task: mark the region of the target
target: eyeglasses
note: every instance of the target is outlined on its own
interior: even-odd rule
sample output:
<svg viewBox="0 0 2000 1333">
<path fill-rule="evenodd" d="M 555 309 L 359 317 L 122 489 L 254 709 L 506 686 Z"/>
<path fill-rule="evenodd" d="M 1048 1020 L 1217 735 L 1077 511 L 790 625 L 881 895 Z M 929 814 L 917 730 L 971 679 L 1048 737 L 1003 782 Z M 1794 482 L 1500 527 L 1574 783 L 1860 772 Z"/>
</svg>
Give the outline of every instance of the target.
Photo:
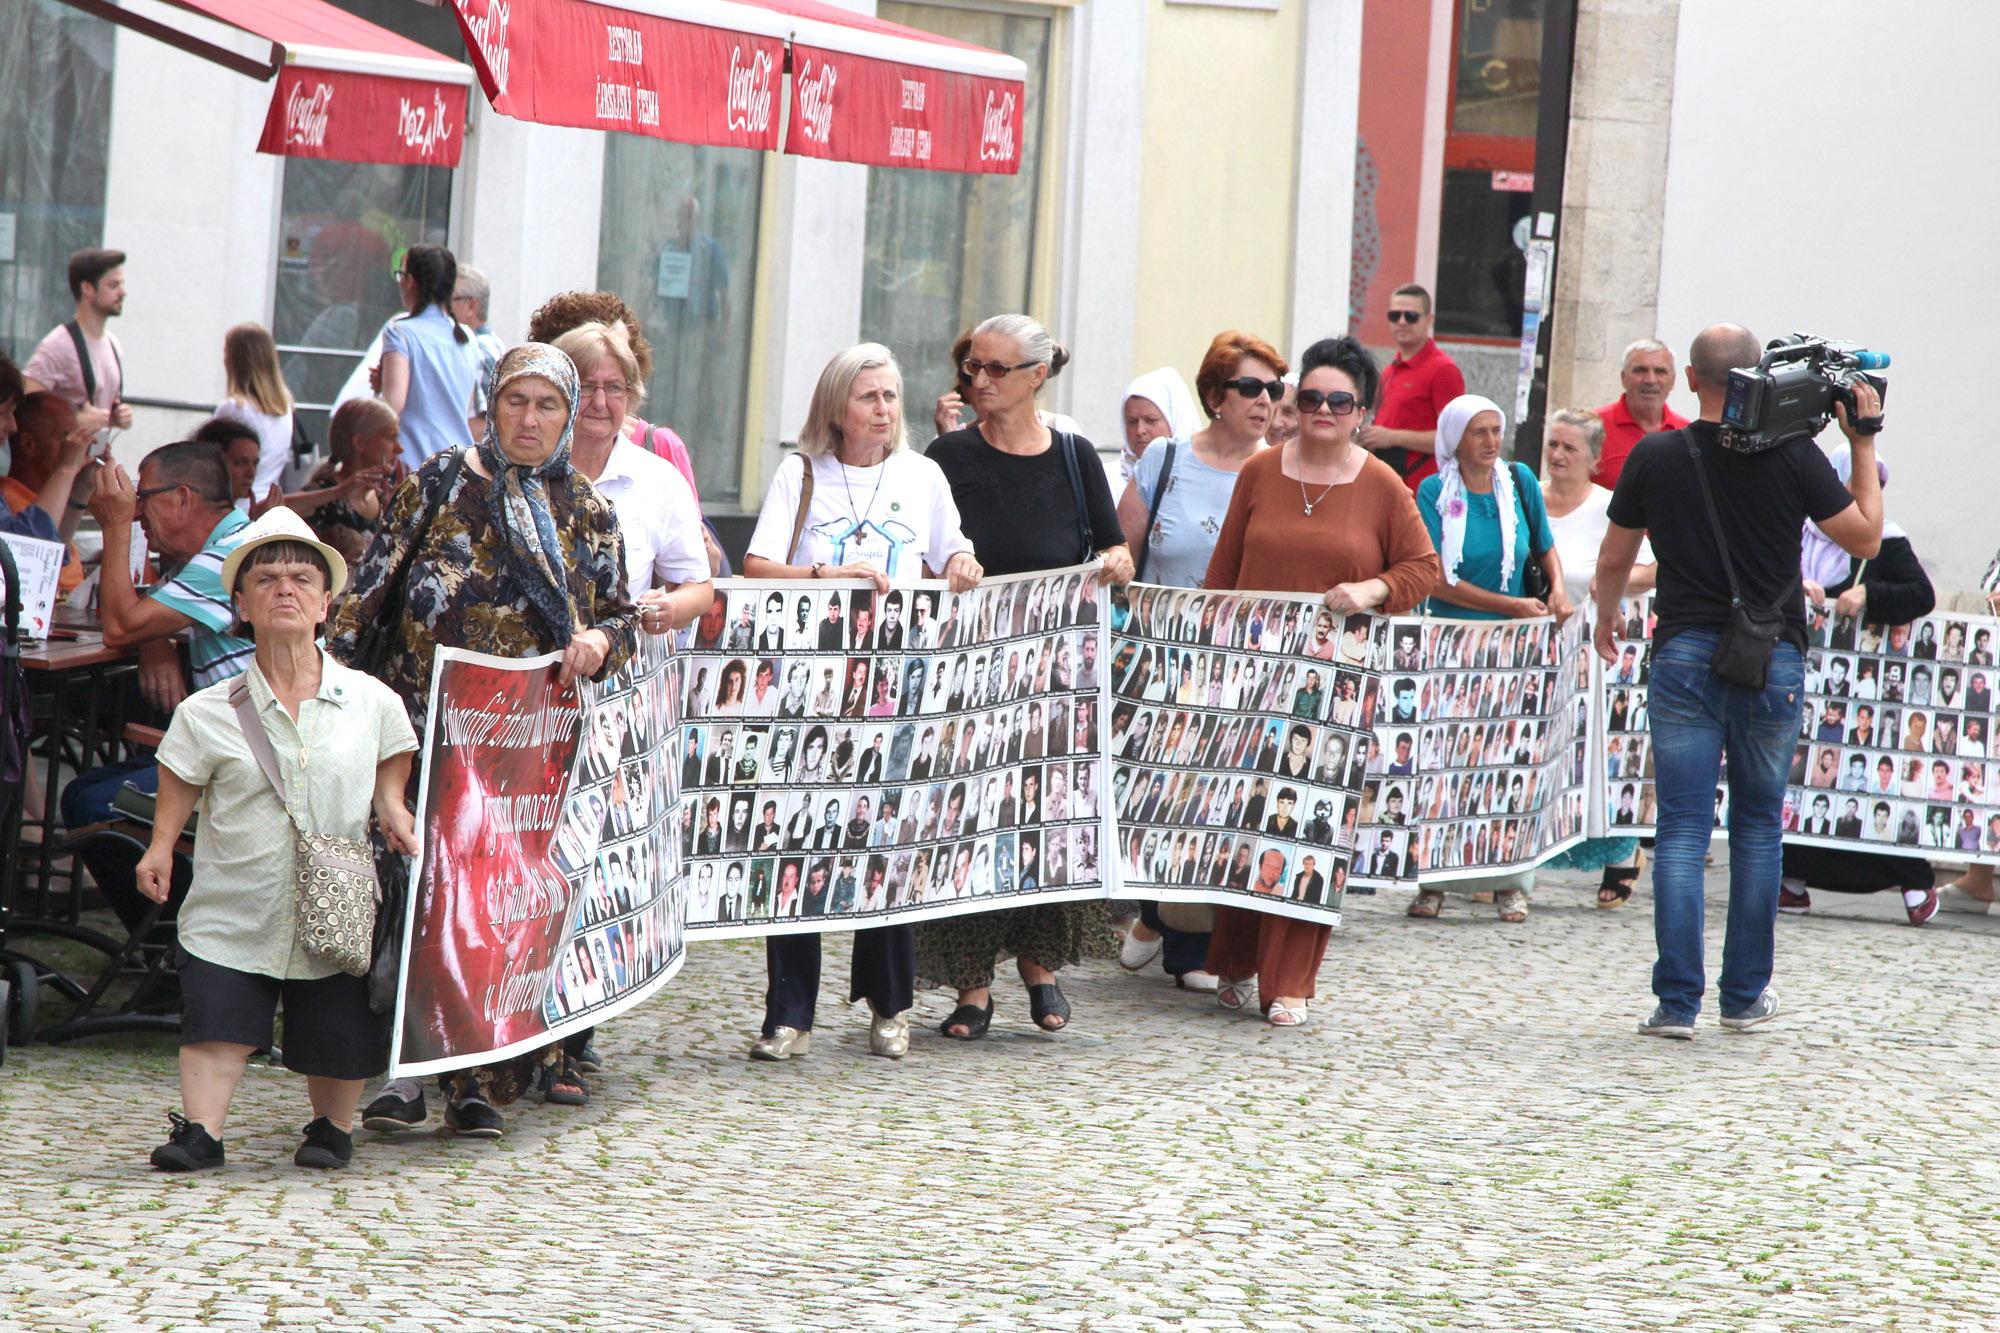
<svg viewBox="0 0 2000 1333">
<path fill-rule="evenodd" d="M 969 380 L 977 378 L 982 372 L 992 379 L 997 381 L 1002 379 L 1012 371 L 1029 369 L 1041 363 L 1034 361 L 1024 362 L 1011 365 L 995 361 L 983 362 L 971 359 L 960 362 L 960 370 Z"/>
<path fill-rule="evenodd" d="M 142 488 L 135 491 L 135 502 L 141 505 L 151 497 L 182 488 L 187 483 L 175 483 L 167 485 L 149 488 Z"/>
<path fill-rule="evenodd" d="M 1245 398 L 1254 400 L 1261 395 L 1267 396 L 1275 402 L 1283 397 L 1285 385 L 1282 379 L 1276 379 L 1265 381 L 1253 377 L 1245 376 L 1223 382 L 1220 387 L 1226 391 L 1232 390 Z"/>
<path fill-rule="evenodd" d="M 622 381 L 584 383 L 579 385 L 579 403 L 587 403 L 601 393 L 607 402 L 622 402 L 628 397 L 630 390 L 629 385 Z"/>
<path fill-rule="evenodd" d="M 1351 414 L 1358 408 L 1358 402 L 1354 394 L 1344 391 L 1323 392 L 1315 390 L 1300 389 L 1296 399 L 1298 408 L 1302 414 L 1310 415 L 1318 413 L 1322 408 L 1337 417 Z"/>
<path fill-rule="evenodd" d="M 1386 312 L 1387 319 L 1392 323 L 1407 323 L 1414 324 L 1426 317 L 1425 313 L 1406 309 L 1392 309 Z"/>
</svg>

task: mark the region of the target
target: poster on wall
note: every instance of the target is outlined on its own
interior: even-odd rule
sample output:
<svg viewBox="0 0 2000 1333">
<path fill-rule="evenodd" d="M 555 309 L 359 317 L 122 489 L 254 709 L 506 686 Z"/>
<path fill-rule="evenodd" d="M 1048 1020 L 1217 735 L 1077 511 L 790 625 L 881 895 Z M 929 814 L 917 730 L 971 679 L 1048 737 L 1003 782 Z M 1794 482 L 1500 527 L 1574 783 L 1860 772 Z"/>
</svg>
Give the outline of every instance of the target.
<svg viewBox="0 0 2000 1333">
<path fill-rule="evenodd" d="M 474 1066 L 526 1053 L 620 1013 L 662 986 L 683 963 L 682 879 L 671 813 L 679 803 L 678 774 L 667 760 L 678 729 L 680 663 L 661 639 L 645 635 L 631 663 L 602 682 L 557 685 L 558 654 L 515 660 L 448 648 L 437 651 L 418 805 L 423 848 L 411 895 L 391 1065 L 399 1077 Z"/>
<path fill-rule="evenodd" d="M 1115 604 L 1109 730 L 1119 892 L 1141 898 L 1243 906 L 1337 926 L 1354 857 L 1371 723 L 1382 704 L 1381 676 L 1375 669 L 1388 623 L 1365 613 L 1338 618 L 1314 597 L 1206 591 L 1135 585 Z"/>
<path fill-rule="evenodd" d="M 847 581 L 722 581 L 685 660 L 685 725 L 674 759 L 687 797 L 677 831 L 688 869 L 688 931 L 707 938 L 836 930 L 895 920 L 922 920 L 1013 904 L 1105 896 L 1106 812 L 1103 808 L 1102 689 L 1107 642 L 1105 593 L 1085 566 L 991 580 L 962 595 L 935 581 L 889 589 Z"/>
</svg>

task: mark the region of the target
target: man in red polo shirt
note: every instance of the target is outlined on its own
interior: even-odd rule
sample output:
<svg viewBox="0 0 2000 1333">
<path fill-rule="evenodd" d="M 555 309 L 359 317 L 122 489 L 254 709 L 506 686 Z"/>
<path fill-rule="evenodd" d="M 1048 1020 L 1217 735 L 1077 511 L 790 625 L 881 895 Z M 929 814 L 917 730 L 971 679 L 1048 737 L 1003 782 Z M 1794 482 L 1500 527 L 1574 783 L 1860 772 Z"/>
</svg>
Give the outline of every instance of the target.
<svg viewBox="0 0 2000 1333">
<path fill-rule="evenodd" d="M 1398 354 L 1383 375 L 1372 422 L 1358 429 L 1354 438 L 1397 471 L 1413 491 L 1422 480 L 1435 472 L 1435 429 L 1442 407 L 1465 392 L 1461 368 L 1432 340 L 1433 310 L 1431 295 L 1423 286 L 1411 283 L 1394 290 L 1387 313 Z"/>
<path fill-rule="evenodd" d="M 1665 404 L 1676 372 L 1674 356 L 1665 344 L 1649 338 L 1632 342 L 1625 350 L 1621 371 L 1623 393 L 1617 401 L 1596 411 L 1603 423 L 1605 437 L 1599 464 L 1591 481 L 1610 490 L 1616 486 L 1625 461 L 1639 439 L 1654 432 L 1687 426 L 1688 421 Z"/>
</svg>

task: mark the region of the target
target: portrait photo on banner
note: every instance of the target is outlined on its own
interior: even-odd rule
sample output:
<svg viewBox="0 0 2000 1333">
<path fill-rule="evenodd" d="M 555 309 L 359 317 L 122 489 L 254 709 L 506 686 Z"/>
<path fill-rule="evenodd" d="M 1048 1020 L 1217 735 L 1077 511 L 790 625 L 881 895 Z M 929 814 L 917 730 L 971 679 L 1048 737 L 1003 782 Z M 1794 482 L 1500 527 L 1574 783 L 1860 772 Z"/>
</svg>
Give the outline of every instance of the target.
<svg viewBox="0 0 2000 1333">
<path fill-rule="evenodd" d="M 712 937 L 845 929 L 886 919 L 917 920 L 993 908 L 997 899 L 1052 901 L 1105 895 L 1102 724 L 1103 668 L 1107 654 L 1105 594 L 1087 570 L 1073 569 L 994 579 L 960 595 L 937 583 L 896 586 L 883 593 L 867 583 L 722 581 L 684 662 L 684 731 L 675 748 L 685 800 L 676 830 L 688 870 L 688 930 Z"/>
</svg>

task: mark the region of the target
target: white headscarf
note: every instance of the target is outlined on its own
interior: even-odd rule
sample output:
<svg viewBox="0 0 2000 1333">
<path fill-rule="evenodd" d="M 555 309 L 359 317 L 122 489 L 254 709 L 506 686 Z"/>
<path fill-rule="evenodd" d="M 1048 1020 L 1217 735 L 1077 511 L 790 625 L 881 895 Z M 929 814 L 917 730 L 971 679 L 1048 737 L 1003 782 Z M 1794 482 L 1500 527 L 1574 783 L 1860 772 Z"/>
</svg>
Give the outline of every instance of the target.
<svg viewBox="0 0 2000 1333">
<path fill-rule="evenodd" d="M 1131 382 L 1120 405 L 1121 417 L 1120 430 L 1122 438 L 1122 415 L 1124 402 L 1134 397 L 1144 398 L 1155 405 L 1168 423 L 1168 439 L 1185 440 L 1202 425 L 1193 394 L 1179 372 L 1171 367 L 1163 367 L 1140 376 Z M 1129 482 L 1140 456 L 1127 445 L 1121 445 L 1120 471 L 1122 479 Z"/>
<path fill-rule="evenodd" d="M 1852 557 L 1814 523 L 1808 520 L 1803 529 L 1801 570 L 1803 578 L 1824 588 L 1831 588 L 1847 580 L 1853 568 Z M 1828 458 L 1843 485 L 1851 483 L 1853 465 L 1850 446 L 1844 443 L 1829 452 Z M 1882 532 L 1883 538 L 1906 537 L 1905 530 L 1885 519 Z M 1878 458 L 1877 467 L 1881 483 L 1886 486 L 1887 464 Z"/>
<path fill-rule="evenodd" d="M 1438 502 L 1443 538 L 1440 554 L 1445 581 L 1452 586 L 1458 584 L 1457 567 L 1462 561 L 1467 513 L 1466 489 L 1455 457 L 1470 421 L 1483 411 L 1498 414 L 1503 433 L 1506 419 L 1503 409 L 1487 398 L 1466 393 L 1449 402 L 1441 412 L 1435 434 L 1436 464 L 1441 483 Z M 1501 540 L 1501 590 L 1510 585 L 1514 562 L 1518 505 L 1512 466 L 1502 457 L 1493 465 L 1493 492 L 1498 509 Z"/>
</svg>

